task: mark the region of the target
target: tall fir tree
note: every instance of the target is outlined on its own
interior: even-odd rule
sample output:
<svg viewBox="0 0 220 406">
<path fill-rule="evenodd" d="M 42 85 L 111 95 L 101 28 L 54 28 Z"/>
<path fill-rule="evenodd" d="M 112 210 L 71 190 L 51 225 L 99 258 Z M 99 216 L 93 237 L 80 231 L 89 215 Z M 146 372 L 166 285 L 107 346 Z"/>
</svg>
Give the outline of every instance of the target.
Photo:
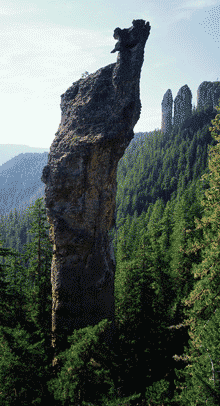
<svg viewBox="0 0 220 406">
<path fill-rule="evenodd" d="M 34 241 L 26 246 L 26 255 L 17 253 L 14 259 L 7 259 L 5 266 L 5 273 L 6 277 L 2 278 L 1 289 L 1 298 L 5 298 L 4 303 L 1 299 L 1 310 L 0 345 L 4 350 L 3 355 L 0 359 L 0 403 L 4 405 L 12 405 L 17 404 L 26 405 L 39 403 L 44 404 L 45 400 L 54 397 L 49 394 L 46 382 L 53 376 L 51 365 L 53 353 L 51 346 L 51 301 L 50 268 L 52 253 L 52 245 L 48 240 L 44 223 L 45 219 L 45 210 L 42 206 L 42 199 L 38 199 L 30 210 L 28 215 L 32 216 L 32 231 L 35 235 Z M 30 270 L 24 266 L 23 261 L 28 257 L 30 261 Z M 30 281 L 30 276 L 37 275 L 33 284 L 33 277 Z"/>
<path fill-rule="evenodd" d="M 195 219 L 196 230 L 202 230 L 202 239 L 195 238 L 188 243 L 188 248 L 184 250 L 186 255 L 190 255 L 194 252 L 201 256 L 201 261 L 192 265 L 192 272 L 196 281 L 194 288 L 183 302 L 185 306 L 185 325 L 189 325 L 189 348 L 185 348 L 185 353 L 181 356 L 175 357 L 178 359 L 185 359 L 188 364 L 182 371 L 176 371 L 177 376 L 182 380 L 176 382 L 178 390 L 176 394 L 176 399 L 180 401 L 182 405 L 207 405 L 211 406 L 220 404 L 220 313 L 219 309 L 220 299 L 220 201 L 220 114 L 217 114 L 214 120 L 212 120 L 213 127 L 210 127 L 212 137 L 217 140 L 217 144 L 209 148 L 209 173 L 203 174 L 201 181 L 204 177 L 209 180 L 209 187 L 205 192 L 205 196 L 202 202 L 204 209 L 203 215 L 201 219 Z M 190 234 L 193 230 L 189 229 L 185 231 Z M 220 111 L 220 103 L 216 110 Z"/>
<path fill-rule="evenodd" d="M 45 212 L 45 208 L 43 204 L 43 198 L 36 200 L 34 205 L 30 208 L 26 214 L 32 219 L 30 232 L 34 237 L 33 241 L 23 245 L 25 252 L 22 256 L 25 262 L 29 262 L 28 275 L 32 280 L 33 286 L 35 286 L 40 312 L 39 316 L 42 322 L 45 321 L 45 312 L 51 300 L 51 289 L 50 272 L 52 257 L 52 244 L 49 240 L 47 231 L 49 228 Z M 34 300 L 36 303 L 36 298 Z"/>
</svg>

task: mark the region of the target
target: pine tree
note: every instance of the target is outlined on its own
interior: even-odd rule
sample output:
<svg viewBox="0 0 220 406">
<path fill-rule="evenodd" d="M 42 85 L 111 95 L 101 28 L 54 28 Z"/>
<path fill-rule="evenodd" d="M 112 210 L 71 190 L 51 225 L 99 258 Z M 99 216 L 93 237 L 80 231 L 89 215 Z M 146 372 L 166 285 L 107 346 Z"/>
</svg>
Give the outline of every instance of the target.
<svg viewBox="0 0 220 406">
<path fill-rule="evenodd" d="M 22 303 L 24 303 L 24 293 L 22 292 L 21 285 L 15 277 L 18 276 L 14 270 L 15 268 L 14 264 L 16 264 L 16 269 L 18 270 L 20 262 L 20 254 L 13 250 L 7 248 L 3 248 L 3 239 L 0 242 L 0 257 L 3 257 L 7 260 L 5 264 L 0 264 L 0 287 L 1 291 L 0 314 L 0 326 L 5 325 L 12 327 L 15 325 L 16 320 L 20 320 L 22 316 Z M 10 276 L 13 274 L 13 278 Z M 21 271 L 22 274 L 22 268 Z"/>
<path fill-rule="evenodd" d="M 192 405 L 201 404 L 216 405 L 220 403 L 220 368 L 219 364 L 220 354 L 220 313 L 219 309 L 220 297 L 220 249 L 219 247 L 220 237 L 220 139 L 220 114 L 217 114 L 214 120 L 212 120 L 213 127 L 210 127 L 212 137 L 216 139 L 218 144 L 209 148 L 209 173 L 204 174 L 202 178 L 209 179 L 209 187 L 205 192 L 205 196 L 202 202 L 204 209 L 203 215 L 201 219 L 195 219 L 196 230 L 201 230 L 203 234 L 203 238 L 194 238 L 193 242 L 189 242 L 188 249 L 184 251 L 188 256 L 193 252 L 201 255 L 201 262 L 192 264 L 192 272 L 196 281 L 194 288 L 189 295 L 184 301 L 185 309 L 185 325 L 189 325 L 189 348 L 185 348 L 185 354 L 181 357 L 175 357 L 178 359 L 185 359 L 188 364 L 183 371 L 176 371 L 178 378 L 183 378 L 181 382 L 177 382 L 177 389 L 182 388 L 182 391 L 176 395 L 176 399 L 180 400 L 181 405 Z M 193 231 L 190 229 L 185 231 L 190 234 Z M 217 110 L 220 111 L 220 102 Z"/>
<path fill-rule="evenodd" d="M 30 243 L 24 244 L 23 248 L 25 252 L 22 255 L 23 260 L 29 262 L 28 273 L 28 279 L 31 278 L 32 282 L 32 290 L 26 290 L 26 296 L 28 297 L 29 305 L 31 302 L 31 319 L 32 319 L 35 311 L 36 317 L 34 320 L 45 332 L 45 337 L 47 337 L 47 345 L 49 345 L 49 338 L 51 335 L 51 325 L 52 293 L 50 275 L 51 271 L 52 251 L 52 243 L 49 241 L 48 234 L 49 225 L 47 224 L 46 211 L 43 202 L 43 198 L 36 200 L 34 206 L 33 204 L 25 214 L 31 219 L 31 227 L 29 234 L 34 236 L 33 240 Z"/>
<path fill-rule="evenodd" d="M 53 373 L 51 366 L 51 362 L 53 354 L 51 347 L 51 297 L 50 274 L 50 265 L 52 253 L 52 247 L 48 240 L 44 226 L 45 216 L 45 210 L 41 206 L 41 199 L 38 199 L 30 212 L 33 217 L 32 226 L 32 230 L 35 235 L 35 240 L 27 246 L 26 255 L 30 260 L 30 269 L 26 268 L 22 263 L 22 254 L 17 258 L 7 261 L 4 267 L 9 267 L 6 273 L 7 278 L 5 277 L 2 283 L 2 295 L 4 302 L 1 299 L 1 311 L 0 344 L 4 350 L 4 354 L 0 359 L 0 385 L 1 391 L 0 396 L 1 404 L 6 405 L 22 404 L 25 405 L 40 403 L 42 404 L 46 397 L 50 398 L 46 382 L 50 379 Z M 29 275 L 36 276 L 34 283 L 30 283 Z M 10 294 L 10 300 L 7 299 L 7 293 Z M 5 315 L 1 313 L 5 310 Z"/>
</svg>

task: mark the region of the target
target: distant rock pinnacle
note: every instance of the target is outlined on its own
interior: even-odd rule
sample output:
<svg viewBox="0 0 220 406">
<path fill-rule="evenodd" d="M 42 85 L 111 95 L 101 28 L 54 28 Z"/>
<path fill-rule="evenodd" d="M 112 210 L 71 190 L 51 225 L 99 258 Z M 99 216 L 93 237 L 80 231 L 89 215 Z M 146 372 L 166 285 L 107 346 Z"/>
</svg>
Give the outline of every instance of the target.
<svg viewBox="0 0 220 406">
<path fill-rule="evenodd" d="M 162 114 L 161 131 L 166 134 L 169 133 L 170 133 L 172 126 L 172 114 L 173 100 L 172 93 L 170 89 L 168 89 L 166 93 L 165 93 L 161 104 L 162 106 Z"/>
<path fill-rule="evenodd" d="M 179 126 L 188 118 L 192 115 L 192 94 L 190 89 L 187 84 L 180 88 L 175 99 L 174 100 L 174 126 Z"/>
<path fill-rule="evenodd" d="M 165 134 L 169 134 L 172 130 L 173 126 L 180 126 L 186 120 L 192 116 L 192 93 L 188 85 L 185 85 L 180 88 L 174 101 L 174 115 L 172 119 L 172 108 L 173 102 L 172 93 L 170 89 L 165 93 L 161 104 L 162 106 L 162 112 L 161 131 Z M 219 104 L 220 96 L 220 81 L 213 82 L 203 81 L 199 86 L 197 92 L 197 108 L 211 107 L 214 108 Z"/>
<path fill-rule="evenodd" d="M 213 108 L 217 105 L 219 104 L 220 92 L 220 82 L 218 81 L 214 82 L 208 81 L 203 81 L 199 86 L 197 92 L 197 107 L 200 108 L 212 106 Z"/>
</svg>

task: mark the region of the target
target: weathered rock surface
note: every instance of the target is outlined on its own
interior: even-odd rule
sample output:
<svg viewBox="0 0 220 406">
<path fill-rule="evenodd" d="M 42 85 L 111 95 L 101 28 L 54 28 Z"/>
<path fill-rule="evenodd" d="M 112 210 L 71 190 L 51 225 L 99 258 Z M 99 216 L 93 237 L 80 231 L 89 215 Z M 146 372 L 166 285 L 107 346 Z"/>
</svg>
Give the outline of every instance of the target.
<svg viewBox="0 0 220 406">
<path fill-rule="evenodd" d="M 188 85 L 183 85 L 179 90 L 175 99 L 174 100 L 174 126 L 179 126 L 188 118 L 192 115 L 192 93 Z"/>
<path fill-rule="evenodd" d="M 220 92 L 220 82 L 218 81 L 214 82 L 208 81 L 203 81 L 199 86 L 197 92 L 197 108 L 201 108 L 208 107 L 212 106 L 213 108 L 217 105 L 219 104 Z"/>
<path fill-rule="evenodd" d="M 162 106 L 162 113 L 161 130 L 164 134 L 168 133 L 169 134 L 172 130 L 172 125 L 177 126 L 181 126 L 185 120 L 190 119 L 192 115 L 192 94 L 190 88 L 186 85 L 180 88 L 174 101 L 174 116 L 172 120 L 172 108 L 173 102 L 172 93 L 170 89 L 165 93 L 161 104 Z M 207 81 L 203 81 L 199 86 L 197 92 L 197 108 L 211 107 L 213 108 L 219 104 L 220 94 L 220 81 L 213 82 Z"/>
<path fill-rule="evenodd" d="M 162 108 L 162 115 L 161 130 L 164 134 L 168 134 L 171 132 L 172 126 L 172 115 L 173 101 L 172 92 L 169 88 L 166 93 L 165 93 L 161 104 Z"/>
<path fill-rule="evenodd" d="M 52 318 L 53 346 L 59 349 L 59 333 L 65 329 L 67 334 L 72 334 L 73 330 L 96 324 L 105 318 L 113 322 L 108 338 L 110 343 L 114 333 L 114 282 L 115 264 L 114 251 L 108 236 L 108 232 L 114 224 L 115 215 L 116 183 L 117 164 L 134 135 L 133 129 L 140 116 L 141 105 L 139 95 L 139 84 L 145 44 L 150 32 L 150 25 L 143 20 L 134 20 L 131 28 L 122 30 L 117 27 L 114 32 L 114 38 L 118 39 L 114 52 L 119 51 L 117 61 L 74 83 L 61 97 L 61 105 L 62 115 L 60 124 L 48 156 L 48 164 L 43 168 L 42 180 L 45 184 L 45 198 L 47 218 L 51 226 L 50 238 L 53 243 L 53 256 L 51 268 L 52 298 Z"/>
</svg>

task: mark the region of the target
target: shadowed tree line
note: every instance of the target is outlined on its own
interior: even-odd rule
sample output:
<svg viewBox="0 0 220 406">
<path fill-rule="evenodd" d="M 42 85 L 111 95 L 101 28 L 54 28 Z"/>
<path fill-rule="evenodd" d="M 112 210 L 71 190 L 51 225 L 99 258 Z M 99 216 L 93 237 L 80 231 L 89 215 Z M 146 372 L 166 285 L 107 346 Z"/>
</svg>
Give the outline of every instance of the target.
<svg viewBox="0 0 220 406">
<path fill-rule="evenodd" d="M 51 313 L 52 297 L 50 275 L 52 245 L 49 239 L 49 226 L 46 218 L 44 199 L 39 199 L 23 213 L 15 211 L 0 219 L 0 354 L 0 405 L 13 405 L 50 404 L 55 405 L 115 406 L 120 405 L 179 405 L 218 405 L 220 401 L 219 365 L 220 353 L 220 287 L 219 273 L 220 267 L 219 233 L 220 227 L 220 114 L 209 108 L 201 110 L 194 110 L 191 123 L 187 122 L 166 137 L 159 131 L 154 131 L 136 142 L 132 142 L 119 162 L 117 174 L 116 224 L 109 234 L 113 241 L 116 259 L 115 291 L 116 329 L 114 349 L 105 344 L 103 334 L 109 323 L 105 319 L 97 325 L 74 331 L 58 356 L 60 363 L 54 371 L 51 366 L 53 352 L 51 346 Z"/>
</svg>

